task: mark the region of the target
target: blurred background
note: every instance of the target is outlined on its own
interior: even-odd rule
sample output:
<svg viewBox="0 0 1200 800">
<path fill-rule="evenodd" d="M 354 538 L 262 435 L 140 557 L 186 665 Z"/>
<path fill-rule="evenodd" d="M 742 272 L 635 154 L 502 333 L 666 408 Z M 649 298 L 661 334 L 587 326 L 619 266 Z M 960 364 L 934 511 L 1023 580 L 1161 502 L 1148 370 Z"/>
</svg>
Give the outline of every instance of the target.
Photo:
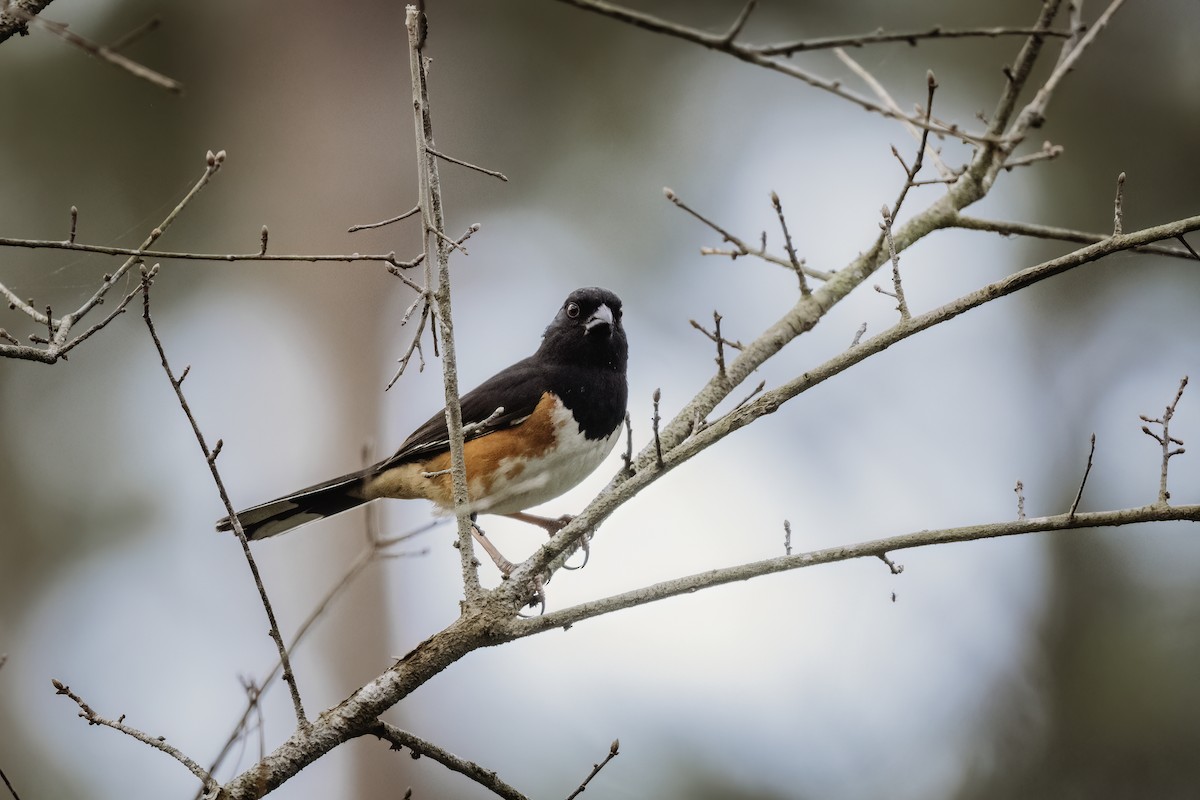
<svg viewBox="0 0 1200 800">
<path fill-rule="evenodd" d="M 464 658 L 388 714 L 387 719 L 487 768 L 534 797 L 566 797 L 619 736 L 622 754 L 589 786 L 588 796 L 619 798 L 1000 798 L 1193 797 L 1200 778 L 1200 539 L 1183 524 L 1033 536 L 897 553 L 901 576 L 872 559 L 802 570 L 627 611 Z M 442 151 L 508 174 L 508 184 L 443 163 L 448 232 L 483 226 L 453 265 L 461 381 L 468 387 L 532 350 L 563 296 L 580 285 L 606 285 L 625 299 L 635 448 L 648 443 L 653 389 L 670 417 L 712 370 L 712 345 L 687 325 L 721 310 L 727 337 L 749 341 L 794 303 L 795 277 L 771 264 L 700 256 L 718 238 L 662 198 L 663 185 L 744 238 L 780 241 L 768 193 L 780 193 L 799 252 L 816 269 L 837 269 L 869 245 L 904 178 L 889 146 L 910 157 L 916 145 L 898 125 L 779 75 L 549 1 L 430 0 L 429 56 L 436 143 Z M 661 480 L 602 526 L 587 570 L 559 575 L 548 590 L 551 609 L 705 569 L 782 554 L 784 518 L 802 550 L 917 530 L 1014 518 L 1019 478 L 1030 516 L 1063 512 L 1074 497 L 1094 431 L 1097 455 L 1081 508 L 1094 511 L 1154 501 L 1160 456 L 1137 415 L 1159 416 L 1185 374 L 1200 376 L 1200 272 L 1189 262 L 1123 254 L 1052 280 L 907 341 L 818 387 Z M 119 716 L 210 764 L 242 713 L 245 680 L 261 680 L 275 661 L 262 610 L 237 543 L 211 531 L 223 509 L 137 313 L 129 313 L 55 366 L 0 362 L 0 723 L 0 765 L 23 798 L 192 797 L 197 781 L 175 762 L 111 730 L 87 727 L 49 680 L 64 680 L 103 716 Z M 228 151 L 226 166 L 159 244 L 165 249 L 251 253 L 267 224 L 272 252 L 419 252 L 415 222 L 352 235 L 345 229 L 410 209 L 416 193 L 403 3 L 57 0 L 45 13 L 91 39 L 110 42 L 156 14 L 163 23 L 126 54 L 186 84 L 174 97 L 38 32 L 0 45 L 1 235 L 62 240 L 78 205 L 80 242 L 136 246 L 200 175 L 206 149 Z M 442 405 L 438 361 L 383 392 L 410 335 L 398 323 L 413 294 L 376 264 L 227 264 L 165 262 L 153 292 L 156 323 L 206 435 L 225 440 L 220 465 L 236 505 L 245 506 L 358 467 L 366 443 L 382 455 Z M 1190 0 L 1157 0 L 1123 9 L 1062 87 L 1039 134 L 1067 149 L 1060 159 L 1004 175 L 975 215 L 1110 231 L 1116 174 L 1126 171 L 1126 231 L 1198 213 L 1200 177 L 1200 21 Z M 334 704 L 456 616 L 461 589 L 449 525 L 413 540 L 410 557 L 374 563 L 328 611 L 294 657 L 309 714 Z M 939 77 L 935 114 L 977 127 L 976 112 L 991 113 L 1018 39 L 879 46 L 853 51 L 907 109 L 924 99 L 927 68 Z M 1031 24 L 1039 3 L 762 1 L 743 34 L 754 43 L 887 29 Z M 364 738 L 336 750 L 277 791 L 279 798 L 489 797 L 468 780 Z M 951 231 L 924 240 L 901 258 L 909 304 L 920 312 L 1071 247 Z M 255 547 L 284 635 L 293 632 L 364 547 L 364 517 L 351 514 Z M 62 252 L 6 250 L 0 281 L 58 312 L 78 305 L 119 261 Z M 895 321 L 894 303 L 865 286 L 757 375 L 773 386 L 845 349 L 863 321 L 874 334 Z M 225 781 L 288 736 L 294 722 L 285 690 L 265 695 L 261 723 L 216 772 Z M 741 0 L 639 3 L 637 7 L 710 30 L 725 31 Z M 492 519 L 487 530 L 511 559 L 533 551 L 539 532 Z M 382 504 L 382 531 L 398 535 L 430 521 L 423 503 Z M 620 466 L 619 455 L 545 513 L 577 512 Z M 1173 500 L 1200 501 L 1196 456 L 1172 460 Z M 1191 446 L 1200 438 L 1200 397 L 1188 389 L 1171 430 Z M 862 88 L 829 52 L 795 58 L 795 63 Z M 940 187 L 912 192 L 909 213 L 937 199 Z M 25 336 L 20 316 L 0 309 L 0 325 Z M 951 165 L 967 154 L 946 142 Z"/>
</svg>

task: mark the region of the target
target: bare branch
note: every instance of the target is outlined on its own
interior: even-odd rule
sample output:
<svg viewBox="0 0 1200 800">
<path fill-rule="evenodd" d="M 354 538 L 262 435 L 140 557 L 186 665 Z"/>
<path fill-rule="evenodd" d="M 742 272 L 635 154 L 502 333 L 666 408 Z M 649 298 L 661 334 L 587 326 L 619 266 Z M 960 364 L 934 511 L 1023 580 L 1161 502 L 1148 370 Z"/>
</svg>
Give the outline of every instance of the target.
<svg viewBox="0 0 1200 800">
<path fill-rule="evenodd" d="M 1028 223 L 984 219 L 957 213 L 951 227 L 998 233 L 1002 235 L 1016 235 L 1086 244 L 1098 243 L 1106 240 L 1110 236 L 1071 229 Z M 1188 251 L 1166 246 L 1152 244 L 1133 248 L 1132 252 L 1153 254 L 1186 259 L 1197 258 Z"/>
<path fill-rule="evenodd" d="M 924 31 L 887 31 L 881 28 L 871 33 L 851 36 L 835 36 L 809 39 L 773 45 L 760 46 L 752 49 L 764 55 L 789 55 L 816 50 L 865 46 L 889 43 L 906 43 L 915 47 L 920 41 L 966 38 L 994 38 L 1008 36 L 1027 36 L 1036 34 L 1066 38 L 1072 36 L 1072 31 L 1060 30 L 1039 31 L 1033 28 L 1000 26 L 956 29 L 936 26 Z"/>
<path fill-rule="evenodd" d="M 652 15 L 615 5 L 605 0 L 559 0 L 575 7 L 609 17 L 646 30 L 692 42 L 707 48 L 726 53 L 740 60 L 792 77 L 818 89 L 831 93 L 860 107 L 888 118 L 903 120 L 922 127 L 927 127 L 937 133 L 971 142 L 998 141 L 998 137 L 964 131 L 956 125 L 946 125 L 926 121 L 918 117 L 907 115 L 844 88 L 840 81 L 821 78 L 781 58 L 772 57 L 751 46 L 744 46 L 728 40 L 726 35 L 717 35 L 668 21 Z"/>
<path fill-rule="evenodd" d="M 66 696 L 76 703 L 80 709 L 79 716 L 92 725 L 101 725 L 114 729 L 170 756 L 181 763 L 199 779 L 204 786 L 206 794 L 215 797 L 221 788 L 209 773 L 175 747 L 167 743 L 162 736 L 154 737 L 124 723 L 124 714 L 115 721 L 100 716 L 78 695 L 59 680 L 53 678 L 52 682 L 57 694 Z"/>
<path fill-rule="evenodd" d="M 172 93 L 183 93 L 183 84 L 130 59 L 113 49 L 94 42 L 71 31 L 65 24 L 51 21 L 45 18 L 26 11 L 18 4 L 9 6 L 5 14 L 11 14 L 24 19 L 24 23 L 33 23 L 59 37 L 68 43 L 89 54 Z"/>
<path fill-rule="evenodd" d="M 721 568 L 666 581 L 535 617 L 516 620 L 510 624 L 512 638 L 516 638 L 570 626 L 581 621 L 617 611 L 726 584 L 738 582 L 770 574 L 866 557 L 881 558 L 891 551 L 945 544 L 1036 533 L 1099 527 L 1113 527 L 1139 523 L 1188 520 L 1200 522 L 1200 505 L 1180 506 L 1161 506 L 1157 505 L 1111 511 L 1060 515 L 937 530 L 923 530 L 891 537 Z"/>
</svg>

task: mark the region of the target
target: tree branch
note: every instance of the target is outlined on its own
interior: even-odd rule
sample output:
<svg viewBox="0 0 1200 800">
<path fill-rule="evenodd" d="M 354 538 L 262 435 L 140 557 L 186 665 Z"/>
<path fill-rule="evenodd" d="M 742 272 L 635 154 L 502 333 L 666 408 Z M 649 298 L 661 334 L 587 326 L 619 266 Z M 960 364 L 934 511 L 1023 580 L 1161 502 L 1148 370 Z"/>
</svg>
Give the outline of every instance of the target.
<svg viewBox="0 0 1200 800">
<path fill-rule="evenodd" d="M 620 610 L 706 589 L 776 573 L 859 558 L 885 556 L 888 552 L 936 545 L 1034 533 L 1101 527 L 1113 527 L 1146 522 L 1187 521 L 1200 522 L 1200 505 L 1163 506 L 1155 505 L 1101 512 L 1064 514 L 932 531 L 924 530 L 855 544 L 784 556 L 718 569 L 674 579 L 535 617 L 518 619 L 510 623 L 507 637 L 520 638 L 553 629 L 568 627 L 578 622 Z"/>
</svg>

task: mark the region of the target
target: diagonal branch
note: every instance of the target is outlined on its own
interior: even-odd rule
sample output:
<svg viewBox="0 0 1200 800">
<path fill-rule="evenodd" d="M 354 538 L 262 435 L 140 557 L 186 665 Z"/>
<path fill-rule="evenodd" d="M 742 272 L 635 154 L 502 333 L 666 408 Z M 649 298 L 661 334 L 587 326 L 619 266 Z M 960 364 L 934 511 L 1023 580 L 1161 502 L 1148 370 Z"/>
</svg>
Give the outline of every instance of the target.
<svg viewBox="0 0 1200 800">
<path fill-rule="evenodd" d="M 406 747 L 416 756 L 427 756 L 451 770 L 462 774 L 505 800 L 529 800 L 525 795 L 499 778 L 495 772 L 484 768 L 475 763 L 462 758 L 428 741 L 384 721 L 379 721 L 363 735 L 373 735 L 391 743 L 393 749 L 397 750 Z"/>
<path fill-rule="evenodd" d="M 1020 271 L 929 312 L 905 320 L 774 389 L 767 390 L 752 401 L 733 410 L 694 433 L 689 409 L 716 396 L 715 379 L 660 432 L 662 466 L 657 466 L 655 446 L 647 445 L 634 461 L 635 474 L 629 478 L 623 469 L 596 499 L 538 551 L 511 574 L 514 583 L 556 565 L 584 534 L 591 531 L 616 509 L 660 477 L 737 430 L 776 410 L 793 398 L 858 363 L 922 331 L 948 321 L 968 311 L 1014 293 L 1043 280 L 1119 252 L 1200 229 L 1200 216 L 1196 216 L 1118 236 Z M 844 272 L 833 281 L 797 303 L 793 310 L 759 339 L 748 344 L 726 370 L 729 384 L 738 382 L 741 371 L 760 357 L 764 359 L 783 345 L 778 344 L 778 330 L 811 327 L 806 306 L 819 300 L 821 294 L 838 283 Z"/>
<path fill-rule="evenodd" d="M 212 477 L 241 546 L 254 580 L 269 623 L 269 634 L 276 646 L 283 669 L 283 676 L 289 687 L 298 727 L 305 730 L 309 725 L 303 706 L 287 649 L 284 644 L 274 612 L 246 538 L 215 462 L 224 443 L 220 440 L 210 449 L 182 390 L 182 385 L 190 366 L 177 376 L 171 367 L 163 344 L 154 325 L 150 311 L 149 291 L 158 266 L 150 270 L 142 269 L 143 318 L 167 376 L 182 410 L 187 418 L 197 442 L 204 456 Z"/>
</svg>

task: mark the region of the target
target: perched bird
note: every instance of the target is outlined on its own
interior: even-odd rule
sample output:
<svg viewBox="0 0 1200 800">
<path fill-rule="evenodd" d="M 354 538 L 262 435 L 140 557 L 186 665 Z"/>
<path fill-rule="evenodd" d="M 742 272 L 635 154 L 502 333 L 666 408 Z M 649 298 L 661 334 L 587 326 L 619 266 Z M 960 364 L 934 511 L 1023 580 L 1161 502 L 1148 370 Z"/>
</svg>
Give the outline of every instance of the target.
<svg viewBox="0 0 1200 800">
<path fill-rule="evenodd" d="M 547 328 L 537 352 L 503 370 L 461 397 L 466 472 L 471 511 L 508 516 L 538 525 L 553 534 L 571 518 L 552 519 L 523 513 L 527 508 L 549 501 L 577 485 L 601 463 L 619 438 L 627 401 L 627 345 L 620 298 L 603 288 L 582 288 L 570 293 Z M 236 515 L 248 540 L 266 538 L 381 498 L 428 499 L 444 510 L 453 510 L 448 428 L 444 409 L 414 431 L 392 456 L 372 466 L 243 510 Z M 228 516 L 217 522 L 217 530 L 232 530 Z"/>
</svg>

